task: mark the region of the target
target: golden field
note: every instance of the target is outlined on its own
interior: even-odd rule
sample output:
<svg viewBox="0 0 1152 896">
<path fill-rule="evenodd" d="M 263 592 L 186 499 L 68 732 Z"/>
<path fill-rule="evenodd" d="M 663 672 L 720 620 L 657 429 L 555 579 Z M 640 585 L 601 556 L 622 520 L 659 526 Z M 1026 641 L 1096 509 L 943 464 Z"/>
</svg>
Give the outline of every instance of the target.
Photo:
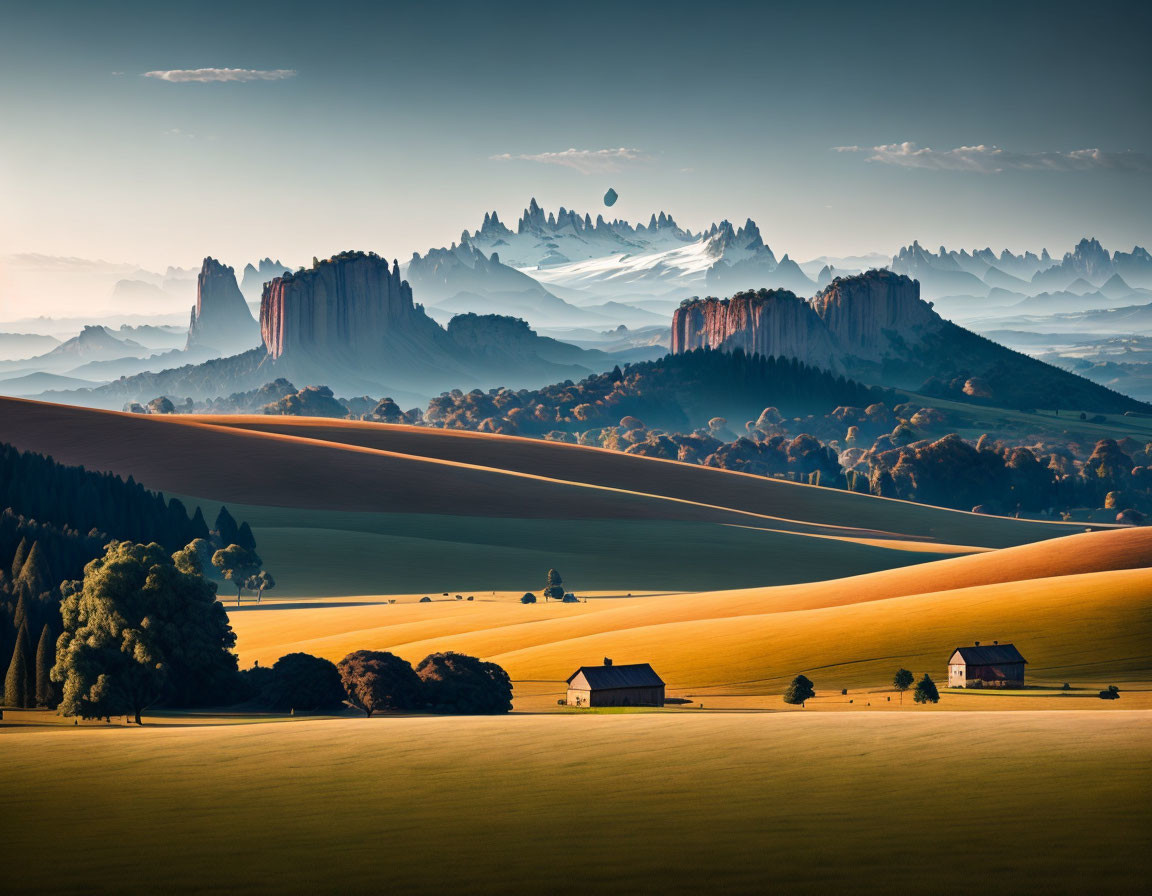
<svg viewBox="0 0 1152 896">
<path fill-rule="evenodd" d="M 189 727 L 9 729 L 1 733 L 5 811 L 0 817 L 7 892 L 288 892 L 521 893 L 660 892 L 939 893 L 974 888 L 986 893 L 1139 893 L 1152 870 L 1146 844 L 1152 821 L 1147 759 L 1152 720 L 1148 713 L 1018 712 L 856 716 L 826 713 L 744 714 L 513 715 L 501 718 L 363 718 Z"/>
</svg>

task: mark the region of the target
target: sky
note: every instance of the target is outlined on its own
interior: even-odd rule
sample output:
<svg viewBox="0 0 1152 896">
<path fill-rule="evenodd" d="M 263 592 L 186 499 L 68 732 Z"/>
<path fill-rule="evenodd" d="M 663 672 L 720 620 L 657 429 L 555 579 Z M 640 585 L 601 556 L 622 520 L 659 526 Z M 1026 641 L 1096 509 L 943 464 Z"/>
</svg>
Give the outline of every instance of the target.
<svg viewBox="0 0 1152 896">
<path fill-rule="evenodd" d="M 798 259 L 894 250 L 916 239 L 926 246 L 1067 250 L 1084 234 L 1114 249 L 1152 243 L 1152 4 L 1142 3 L 640 3 L 103 3 L 0 0 L 0 256 L 28 253 L 102 259 L 155 269 L 196 265 L 208 253 L 236 266 L 267 255 L 295 265 L 351 248 L 400 258 L 454 241 L 493 208 L 511 223 L 533 196 L 543 205 L 642 220 L 663 209 L 694 231 L 721 219 L 755 219 L 772 249 Z M 601 199 L 610 185 L 621 197 L 609 213 Z"/>
</svg>

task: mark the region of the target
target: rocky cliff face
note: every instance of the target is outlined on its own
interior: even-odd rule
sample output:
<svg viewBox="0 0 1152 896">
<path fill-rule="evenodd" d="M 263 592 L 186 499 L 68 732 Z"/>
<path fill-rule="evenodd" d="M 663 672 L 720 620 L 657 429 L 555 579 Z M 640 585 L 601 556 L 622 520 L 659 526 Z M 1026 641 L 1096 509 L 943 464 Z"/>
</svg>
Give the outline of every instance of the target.
<svg viewBox="0 0 1152 896">
<path fill-rule="evenodd" d="M 762 290 L 755 292 L 738 293 L 729 299 L 696 299 L 683 302 L 673 316 L 671 351 L 677 353 L 704 347 L 732 351 L 738 348 L 750 353 L 801 358 L 808 363 L 836 370 L 842 370 L 836 348 L 827 328 L 809 303 L 787 290 Z"/>
<path fill-rule="evenodd" d="M 210 257 L 206 257 L 197 279 L 197 301 L 191 312 L 187 348 L 209 348 L 219 351 L 221 355 L 237 354 L 258 345 L 260 340 L 259 329 L 237 285 L 233 269 Z"/>
<path fill-rule="evenodd" d="M 270 358 L 276 359 L 297 354 L 310 357 L 333 356 L 347 362 L 365 361 L 378 368 L 391 354 L 423 344 L 426 349 L 443 342 L 444 331 L 414 303 L 411 287 L 400 276 L 398 264 L 390 268 L 387 261 L 373 253 L 349 252 L 317 263 L 311 270 L 283 274 L 266 285 L 261 302 L 260 329 Z"/>
<path fill-rule="evenodd" d="M 861 367 L 881 364 L 891 360 L 905 361 L 925 339 L 941 330 L 945 323 L 920 296 L 917 282 L 885 270 L 837 278 L 809 302 L 786 290 L 763 290 L 736 294 L 729 300 L 710 299 L 685 301 L 673 316 L 672 352 L 683 352 L 702 347 L 797 358 L 807 363 L 839 372 L 859 371 Z"/>
<path fill-rule="evenodd" d="M 944 323 L 929 303 L 920 300 L 918 282 L 886 270 L 873 270 L 857 276 L 838 278 L 813 298 L 812 306 L 827 328 L 835 344 L 850 357 L 870 362 L 879 362 L 900 354 L 903 349 L 920 344 L 927 335 L 940 329 Z"/>
</svg>

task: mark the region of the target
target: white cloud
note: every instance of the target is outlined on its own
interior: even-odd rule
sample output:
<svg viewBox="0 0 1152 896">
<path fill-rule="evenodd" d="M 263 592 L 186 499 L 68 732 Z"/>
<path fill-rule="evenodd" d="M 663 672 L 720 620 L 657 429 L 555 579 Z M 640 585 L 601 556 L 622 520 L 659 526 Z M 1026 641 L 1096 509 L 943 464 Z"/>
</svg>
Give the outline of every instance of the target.
<svg viewBox="0 0 1152 896">
<path fill-rule="evenodd" d="M 1000 173 L 1008 169 L 1062 171 L 1109 170 L 1146 172 L 1152 171 L 1152 155 L 1136 152 L 1107 152 L 1096 148 L 1070 151 L 1016 153 L 991 145 L 963 146 L 945 150 L 937 150 L 910 142 L 870 147 L 842 146 L 833 148 L 835 152 L 866 153 L 868 161 L 904 167 L 951 171 L 962 171 L 989 174 Z"/>
<path fill-rule="evenodd" d="M 518 154 L 504 153 L 491 156 L 491 160 L 504 161 L 525 161 L 569 167 L 586 174 L 613 172 L 619 171 L 623 165 L 650 161 L 651 157 L 640 150 L 621 147 L 613 149 L 587 150 L 571 148 L 558 152 L 548 152 L 533 154 Z"/>
<path fill-rule="evenodd" d="M 144 72 L 143 77 L 181 83 L 237 82 L 282 80 L 296 76 L 296 71 L 291 69 L 261 70 L 234 68 L 202 68 L 196 69 L 157 71 Z"/>
</svg>

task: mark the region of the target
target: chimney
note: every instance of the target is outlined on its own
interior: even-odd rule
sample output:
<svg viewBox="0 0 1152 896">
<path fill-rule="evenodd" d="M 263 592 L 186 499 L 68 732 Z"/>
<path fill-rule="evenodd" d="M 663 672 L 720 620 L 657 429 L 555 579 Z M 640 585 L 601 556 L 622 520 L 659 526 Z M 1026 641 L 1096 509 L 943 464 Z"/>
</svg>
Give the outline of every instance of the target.
<svg viewBox="0 0 1152 896">
<path fill-rule="evenodd" d="M 603 661 L 604 667 L 608 667 L 612 666 L 613 662 L 611 658 L 610 658 L 605 657 Z"/>
<path fill-rule="evenodd" d="M 980 642 L 979 641 L 975 641 L 974 644 L 974 646 L 978 647 L 980 646 Z"/>
</svg>

